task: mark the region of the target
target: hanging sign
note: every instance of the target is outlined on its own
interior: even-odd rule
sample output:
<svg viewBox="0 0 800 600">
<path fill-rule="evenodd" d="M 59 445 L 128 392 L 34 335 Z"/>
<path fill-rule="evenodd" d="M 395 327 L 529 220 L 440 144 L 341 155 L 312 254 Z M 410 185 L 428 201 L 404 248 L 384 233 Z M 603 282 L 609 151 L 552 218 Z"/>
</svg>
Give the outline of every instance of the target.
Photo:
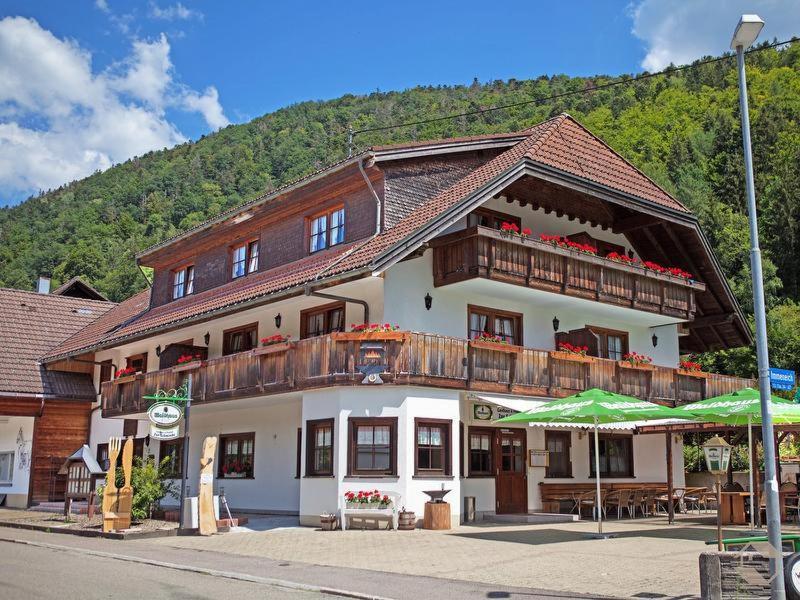
<svg viewBox="0 0 800 600">
<path fill-rule="evenodd" d="M 779 390 L 790 390 L 794 388 L 795 384 L 795 372 L 791 370 L 781 369 L 770 367 L 770 382 L 772 389 Z"/>
<path fill-rule="evenodd" d="M 183 416 L 183 412 L 179 406 L 171 402 L 155 402 L 148 410 L 148 417 L 152 424 L 161 427 L 170 427 L 179 423 Z"/>
<path fill-rule="evenodd" d="M 481 404 L 475 403 L 473 406 L 473 416 L 474 420 L 482 420 L 486 421 L 503 418 L 517 413 L 519 411 L 499 405 Z"/>
<path fill-rule="evenodd" d="M 164 428 L 151 424 L 150 431 L 150 438 L 154 440 L 162 441 L 175 439 L 180 437 L 180 428 L 178 424 L 173 427 Z"/>
</svg>

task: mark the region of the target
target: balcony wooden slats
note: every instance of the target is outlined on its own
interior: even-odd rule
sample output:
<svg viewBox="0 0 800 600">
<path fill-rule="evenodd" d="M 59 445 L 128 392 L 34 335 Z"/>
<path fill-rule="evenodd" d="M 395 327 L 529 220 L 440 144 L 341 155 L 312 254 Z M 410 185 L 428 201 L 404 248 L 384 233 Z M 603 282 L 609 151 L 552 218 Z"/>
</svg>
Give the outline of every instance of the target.
<svg viewBox="0 0 800 600">
<path fill-rule="evenodd" d="M 492 393 L 509 393 L 532 397 L 560 397 L 593 387 L 597 387 L 653 401 L 668 403 L 686 403 L 756 385 L 753 380 L 715 374 L 702 378 L 679 374 L 676 369 L 658 366 L 650 370 L 624 368 L 614 360 L 596 359 L 589 363 L 553 357 L 550 351 L 526 348 L 515 353 L 475 347 L 468 340 L 426 333 L 409 333 L 405 339 L 383 341 L 386 360 L 386 371 L 381 376 L 385 384 L 417 385 Z M 193 371 L 193 403 L 200 404 L 339 385 L 362 385 L 363 375 L 357 370 L 359 341 L 338 341 L 329 335 L 298 341 L 285 351 L 266 354 L 246 352 L 209 360 Z M 187 373 L 166 369 L 139 375 L 124 383 L 106 382 L 101 387 L 103 414 L 108 417 L 144 413 L 148 407 L 143 395 L 176 388 L 183 383 Z"/>
<path fill-rule="evenodd" d="M 430 244 L 434 249 L 434 285 L 438 287 L 473 278 L 481 277 L 528 287 L 688 319 L 695 318 L 695 292 L 706 290 L 704 284 L 673 277 L 588 254 L 556 247 L 538 241 L 506 236 L 493 229 L 482 227 L 473 227 L 434 239 Z"/>
</svg>

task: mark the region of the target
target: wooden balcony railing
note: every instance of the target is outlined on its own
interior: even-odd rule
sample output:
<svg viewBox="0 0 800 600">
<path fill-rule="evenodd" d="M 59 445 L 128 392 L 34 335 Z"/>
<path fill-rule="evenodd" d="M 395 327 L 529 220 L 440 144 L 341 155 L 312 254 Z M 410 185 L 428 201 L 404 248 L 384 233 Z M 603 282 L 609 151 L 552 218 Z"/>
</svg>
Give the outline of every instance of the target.
<svg viewBox="0 0 800 600">
<path fill-rule="evenodd" d="M 646 370 L 627 368 L 614 360 L 599 359 L 583 362 L 566 359 L 551 351 L 519 347 L 498 347 L 435 334 L 394 332 L 394 340 L 337 334 L 302 340 L 271 351 L 260 348 L 256 350 L 204 361 L 193 370 L 193 403 L 200 404 L 339 385 L 363 385 L 364 376 L 359 369 L 361 343 L 365 340 L 377 345 L 384 355 L 382 378 L 384 385 L 408 384 L 539 397 L 562 397 L 593 386 L 662 403 L 687 403 L 754 385 L 752 380 L 716 374 L 689 375 L 677 369 L 655 366 Z M 101 390 L 103 415 L 107 417 L 144 413 L 148 406 L 142 395 L 179 387 L 187 372 L 172 368 L 138 375 L 130 379 L 103 383 Z"/>
<path fill-rule="evenodd" d="M 431 240 L 434 251 L 434 285 L 438 287 L 477 277 L 481 277 L 528 287 L 691 320 L 696 312 L 695 293 L 706 290 L 705 284 L 658 273 L 596 256 L 561 248 L 533 239 L 505 236 L 492 228 L 474 227 Z"/>
</svg>

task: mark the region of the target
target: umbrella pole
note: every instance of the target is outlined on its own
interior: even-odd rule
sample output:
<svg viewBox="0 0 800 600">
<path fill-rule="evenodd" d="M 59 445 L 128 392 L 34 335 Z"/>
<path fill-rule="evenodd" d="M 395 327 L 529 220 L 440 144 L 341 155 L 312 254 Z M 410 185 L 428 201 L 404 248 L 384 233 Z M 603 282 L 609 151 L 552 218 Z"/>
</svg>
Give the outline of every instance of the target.
<svg viewBox="0 0 800 600">
<path fill-rule="evenodd" d="M 598 423 L 597 416 L 594 419 L 594 436 L 595 458 L 596 484 L 596 512 L 598 524 L 598 533 L 601 537 L 603 535 L 602 526 L 602 513 L 601 490 L 599 463 L 599 444 Z"/>
<path fill-rule="evenodd" d="M 749 478 L 750 500 L 750 528 L 751 532 L 755 531 L 754 519 L 755 511 L 759 509 L 754 502 L 754 479 L 753 470 L 754 466 L 753 455 L 752 418 L 748 415 L 748 443 L 749 465 Z"/>
</svg>

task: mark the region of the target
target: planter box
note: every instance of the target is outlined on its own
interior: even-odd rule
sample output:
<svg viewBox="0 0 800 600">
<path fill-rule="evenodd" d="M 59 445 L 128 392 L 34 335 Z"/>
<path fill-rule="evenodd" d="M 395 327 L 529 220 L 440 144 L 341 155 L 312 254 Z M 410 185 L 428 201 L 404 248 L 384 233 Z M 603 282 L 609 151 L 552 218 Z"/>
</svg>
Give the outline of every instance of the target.
<svg viewBox="0 0 800 600">
<path fill-rule="evenodd" d="M 522 353 L 523 347 L 515 345 L 501 343 L 497 342 L 480 340 L 470 340 L 469 345 L 473 348 L 502 352 L 512 354 Z"/>
<path fill-rule="evenodd" d="M 247 477 L 247 473 L 242 472 L 244 473 L 230 473 L 223 475 L 222 479 L 243 479 Z"/>
<path fill-rule="evenodd" d="M 654 371 L 656 367 L 652 364 L 632 364 L 627 361 L 620 360 L 616 362 L 620 368 L 630 369 L 644 371 Z"/>
<path fill-rule="evenodd" d="M 252 355 L 267 355 L 269 354 L 285 352 L 293 348 L 293 343 L 288 341 L 265 346 L 257 347 L 252 350 Z"/>
<path fill-rule="evenodd" d="M 138 374 L 133 374 L 135 375 L 129 375 L 117 378 L 113 380 L 113 385 L 120 385 L 126 383 L 132 382 L 136 379 Z"/>
<path fill-rule="evenodd" d="M 678 375 L 690 377 L 705 379 L 709 378 L 711 374 L 706 372 L 700 371 L 695 371 L 683 369 L 675 369 Z"/>
<path fill-rule="evenodd" d="M 172 369 L 173 372 L 183 372 L 188 371 L 195 370 L 201 367 L 205 366 L 205 361 L 199 360 L 193 361 L 176 365 Z"/>
<path fill-rule="evenodd" d="M 391 331 L 387 332 L 335 332 L 330 334 L 332 340 L 337 342 L 356 341 L 404 341 L 409 337 L 409 333 L 400 331 Z"/>
<path fill-rule="evenodd" d="M 595 361 L 595 357 L 589 356 L 583 356 L 568 352 L 564 351 L 552 351 L 548 354 L 554 359 L 582 363 L 592 363 Z"/>
</svg>

